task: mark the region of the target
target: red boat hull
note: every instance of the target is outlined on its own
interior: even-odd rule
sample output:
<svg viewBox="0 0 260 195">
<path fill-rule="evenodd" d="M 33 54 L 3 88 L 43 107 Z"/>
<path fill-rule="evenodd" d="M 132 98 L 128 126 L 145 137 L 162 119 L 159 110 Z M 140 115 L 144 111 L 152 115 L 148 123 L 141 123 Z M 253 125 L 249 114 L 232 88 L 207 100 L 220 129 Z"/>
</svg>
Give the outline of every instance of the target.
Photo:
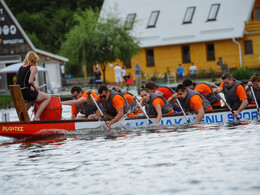
<svg viewBox="0 0 260 195">
<path fill-rule="evenodd" d="M 47 123 L 42 123 L 40 122 L 32 124 L 31 122 L 25 123 L 27 124 L 17 122 L 16 124 L 9 124 L 7 123 L 0 126 L 0 134 L 1 134 L 8 137 L 19 138 L 30 138 L 48 135 L 51 134 L 63 134 L 65 129 L 65 131 L 74 131 L 75 129 L 75 123 L 73 122 L 63 122 L 57 123 L 57 121 L 53 122 Z"/>
</svg>

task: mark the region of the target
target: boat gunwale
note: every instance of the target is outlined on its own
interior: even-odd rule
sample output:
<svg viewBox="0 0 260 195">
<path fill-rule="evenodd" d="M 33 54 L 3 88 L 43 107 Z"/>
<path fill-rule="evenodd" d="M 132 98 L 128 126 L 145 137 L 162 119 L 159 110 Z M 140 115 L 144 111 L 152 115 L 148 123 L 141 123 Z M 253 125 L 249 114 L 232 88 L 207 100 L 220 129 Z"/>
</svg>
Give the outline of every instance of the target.
<svg viewBox="0 0 260 195">
<path fill-rule="evenodd" d="M 70 120 L 53 120 L 35 121 L 8 121 L 0 122 L 0 125 L 11 125 L 28 124 L 42 124 L 59 123 L 70 123 L 93 122 L 100 122 L 104 120 L 86 119 L 82 120 L 78 120 L 74 119 L 75 120 L 68 119 Z M 217 109 L 205 112 L 206 114 L 209 113 L 229 112 L 231 112 L 227 109 L 229 108 L 220 108 L 222 109 Z M 163 114 L 163 117 L 168 117 L 183 116 L 183 113 L 181 112 L 179 113 Z M 133 116 L 135 117 L 131 117 L 124 119 L 127 120 L 133 120 L 142 119 L 146 119 L 146 117 L 144 116 Z M 250 106 L 244 109 L 244 110 L 257 108 L 255 107 L 257 106 Z M 156 118 L 156 115 L 149 115 L 150 118 Z M 188 115 L 187 111 L 186 114 Z"/>
</svg>

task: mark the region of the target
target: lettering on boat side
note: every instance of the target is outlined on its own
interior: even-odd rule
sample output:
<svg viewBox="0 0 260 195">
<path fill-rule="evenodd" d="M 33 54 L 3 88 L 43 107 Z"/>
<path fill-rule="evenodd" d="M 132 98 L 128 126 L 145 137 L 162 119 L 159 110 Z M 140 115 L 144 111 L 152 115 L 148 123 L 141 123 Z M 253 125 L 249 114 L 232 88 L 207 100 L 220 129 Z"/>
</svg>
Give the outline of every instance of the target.
<svg viewBox="0 0 260 195">
<path fill-rule="evenodd" d="M 3 126 L 2 129 L 2 131 L 24 131 L 23 128 L 24 127 L 16 127 L 18 126 L 13 127 Z"/>
<path fill-rule="evenodd" d="M 239 113 L 238 118 L 241 120 L 258 120 L 258 116 L 257 111 L 250 111 L 252 112 L 247 112 Z M 228 114 L 228 122 L 234 122 L 232 121 L 236 120 L 233 116 L 232 114 Z"/>
<path fill-rule="evenodd" d="M 225 113 L 221 113 L 209 114 L 204 116 L 201 122 L 210 123 L 215 123 L 232 122 L 236 120 L 230 112 L 223 112 Z M 160 124 L 165 125 L 186 124 L 188 123 L 184 117 L 174 117 L 172 118 L 162 118 L 162 121 L 161 119 Z M 258 115 L 256 110 L 252 111 L 244 111 L 239 114 L 238 118 L 242 120 L 248 120 L 246 121 L 254 120 L 258 120 L 260 119 Z M 147 124 L 147 120 L 142 121 L 141 119 L 141 121 L 137 121 L 131 122 L 126 123 L 126 126 L 130 127 L 133 126 L 137 127 L 140 126 L 149 125 L 151 124 Z M 188 120 L 192 122 L 194 122 L 195 121 L 197 116 L 193 116 L 188 116 Z"/>
</svg>

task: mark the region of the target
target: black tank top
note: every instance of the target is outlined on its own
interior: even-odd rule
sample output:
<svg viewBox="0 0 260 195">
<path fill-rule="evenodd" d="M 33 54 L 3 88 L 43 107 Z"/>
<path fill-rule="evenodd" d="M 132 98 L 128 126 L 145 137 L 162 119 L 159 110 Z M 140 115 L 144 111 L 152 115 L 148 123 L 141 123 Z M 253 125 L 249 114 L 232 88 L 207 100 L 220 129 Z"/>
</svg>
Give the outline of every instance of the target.
<svg viewBox="0 0 260 195">
<path fill-rule="evenodd" d="M 30 69 L 31 65 L 28 65 L 24 67 L 22 66 L 19 68 L 17 76 L 17 84 L 21 85 L 20 86 L 20 88 L 26 87 L 29 88 L 30 86 L 29 81 L 28 83 L 31 72 Z"/>
</svg>

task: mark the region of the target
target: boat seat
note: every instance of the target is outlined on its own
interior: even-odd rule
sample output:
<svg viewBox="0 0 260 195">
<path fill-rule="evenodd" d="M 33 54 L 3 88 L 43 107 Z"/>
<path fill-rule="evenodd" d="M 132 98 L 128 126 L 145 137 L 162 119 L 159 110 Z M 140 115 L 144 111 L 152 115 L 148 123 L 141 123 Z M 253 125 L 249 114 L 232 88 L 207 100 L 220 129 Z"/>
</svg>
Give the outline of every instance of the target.
<svg viewBox="0 0 260 195">
<path fill-rule="evenodd" d="M 11 96 L 13 100 L 14 104 L 18 117 L 20 121 L 30 121 L 30 120 L 26 107 L 25 102 L 22 95 L 21 90 L 19 85 L 9 85 L 9 88 Z"/>
</svg>

